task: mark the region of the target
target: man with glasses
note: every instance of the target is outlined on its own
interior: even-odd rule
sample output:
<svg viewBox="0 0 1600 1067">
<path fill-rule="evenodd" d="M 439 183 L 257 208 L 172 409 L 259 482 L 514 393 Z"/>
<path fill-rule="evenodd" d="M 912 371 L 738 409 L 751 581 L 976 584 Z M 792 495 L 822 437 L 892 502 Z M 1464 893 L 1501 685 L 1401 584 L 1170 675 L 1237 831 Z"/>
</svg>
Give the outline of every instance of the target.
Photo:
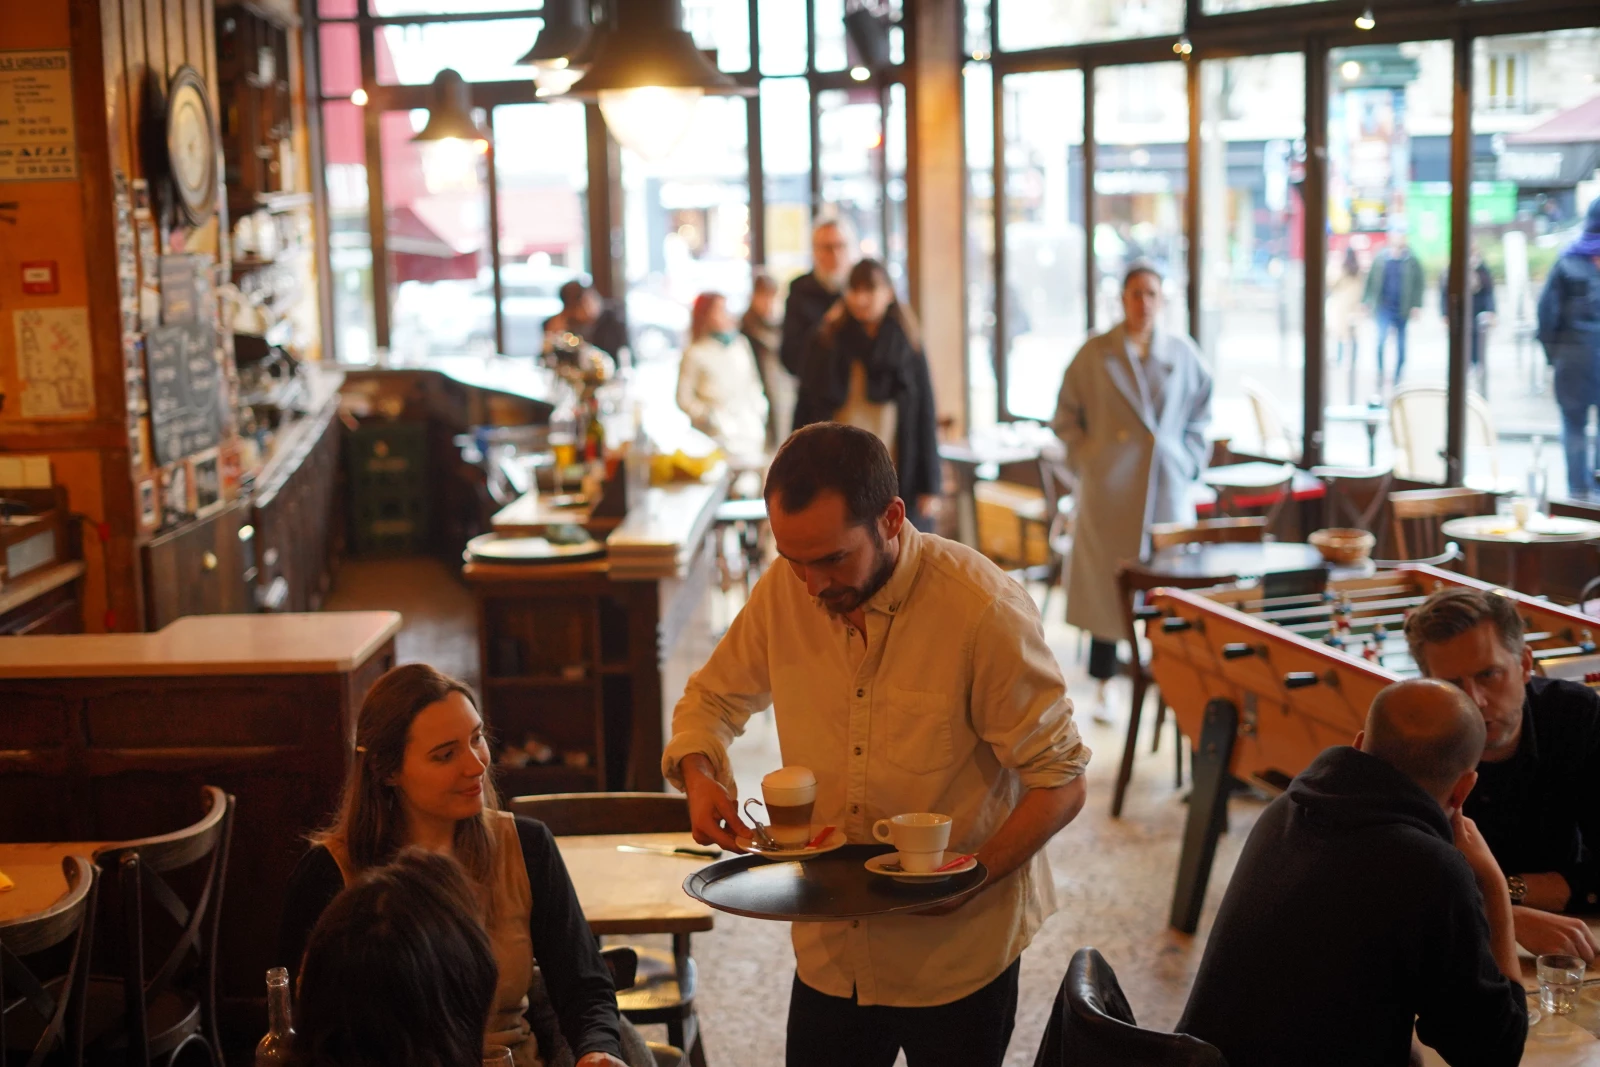
<svg viewBox="0 0 1600 1067">
<path fill-rule="evenodd" d="M 786 303 L 779 355 L 784 368 L 796 378 L 801 377 L 813 334 L 824 316 L 841 295 L 846 277 L 858 253 L 857 242 L 842 220 L 828 219 L 819 223 L 812 232 L 813 266 L 811 271 L 798 277 L 791 283 Z"/>
</svg>

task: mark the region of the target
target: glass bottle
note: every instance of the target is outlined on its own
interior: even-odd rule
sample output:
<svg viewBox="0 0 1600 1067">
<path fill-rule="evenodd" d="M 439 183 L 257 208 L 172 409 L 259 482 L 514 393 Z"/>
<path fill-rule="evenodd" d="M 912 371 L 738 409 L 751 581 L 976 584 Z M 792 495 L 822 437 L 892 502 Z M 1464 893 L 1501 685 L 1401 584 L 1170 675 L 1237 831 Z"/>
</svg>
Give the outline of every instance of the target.
<svg viewBox="0 0 1600 1067">
<path fill-rule="evenodd" d="M 1540 515 L 1546 514 L 1548 510 L 1548 476 L 1543 463 L 1542 456 L 1543 440 L 1542 436 L 1536 435 L 1531 438 L 1532 448 L 1532 460 L 1527 475 L 1526 495 L 1531 499 L 1533 512 Z"/>
<path fill-rule="evenodd" d="M 266 976 L 268 996 L 269 1030 L 257 1045 L 255 1055 L 255 1067 L 282 1067 L 290 1062 L 294 1032 L 292 1026 L 290 994 L 287 968 L 277 967 L 267 971 Z"/>
</svg>

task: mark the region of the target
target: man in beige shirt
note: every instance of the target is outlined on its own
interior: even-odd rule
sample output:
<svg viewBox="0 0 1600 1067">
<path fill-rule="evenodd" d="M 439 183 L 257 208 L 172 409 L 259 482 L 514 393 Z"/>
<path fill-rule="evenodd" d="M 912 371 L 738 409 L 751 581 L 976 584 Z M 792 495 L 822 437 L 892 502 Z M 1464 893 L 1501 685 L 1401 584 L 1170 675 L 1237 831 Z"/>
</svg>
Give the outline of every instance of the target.
<svg viewBox="0 0 1600 1067">
<path fill-rule="evenodd" d="M 697 840 L 733 849 L 748 830 L 739 819 L 726 749 L 753 713 L 773 706 L 784 764 L 807 766 L 818 778 L 814 822 L 839 826 L 852 842 L 869 842 L 874 821 L 903 812 L 929 811 L 952 816 L 951 854 L 975 852 L 991 873 L 984 887 L 959 902 L 921 914 L 792 926 L 797 968 L 789 1012 L 788 1067 L 889 1067 L 903 1048 L 910 1067 L 1000 1065 L 1014 1020 L 1020 954 L 1055 905 L 1052 877 L 1041 847 L 1082 809 L 1089 749 L 1081 743 L 1058 665 L 1044 639 L 1038 611 L 1024 589 L 979 554 L 907 524 L 893 464 L 879 439 L 864 430 L 823 422 L 795 432 L 773 460 L 765 490 L 775 542 L 787 565 L 770 568 L 676 708 L 663 773 L 688 794 Z"/>
</svg>

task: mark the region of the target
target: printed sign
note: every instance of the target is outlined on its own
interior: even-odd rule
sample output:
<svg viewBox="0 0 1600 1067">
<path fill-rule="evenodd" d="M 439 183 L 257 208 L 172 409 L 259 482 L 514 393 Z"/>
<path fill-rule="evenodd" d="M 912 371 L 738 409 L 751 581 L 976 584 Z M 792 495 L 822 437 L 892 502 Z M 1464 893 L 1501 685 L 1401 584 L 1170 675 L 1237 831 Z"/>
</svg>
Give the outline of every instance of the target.
<svg viewBox="0 0 1600 1067">
<path fill-rule="evenodd" d="M 94 413 L 91 352 L 87 308 L 71 307 L 19 310 L 12 315 L 19 374 L 22 383 L 21 414 L 22 418 L 90 418 Z"/>
<path fill-rule="evenodd" d="M 68 49 L 0 51 L 0 181 L 72 180 L 78 176 L 72 98 L 72 78 Z"/>
</svg>

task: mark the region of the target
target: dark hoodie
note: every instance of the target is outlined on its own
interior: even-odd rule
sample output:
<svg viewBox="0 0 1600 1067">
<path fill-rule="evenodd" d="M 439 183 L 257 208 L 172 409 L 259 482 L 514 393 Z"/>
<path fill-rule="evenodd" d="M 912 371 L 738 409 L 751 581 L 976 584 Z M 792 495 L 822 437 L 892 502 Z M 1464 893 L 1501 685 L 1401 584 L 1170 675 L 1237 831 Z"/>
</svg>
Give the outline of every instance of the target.
<svg viewBox="0 0 1600 1067">
<path fill-rule="evenodd" d="M 1408 1061 L 1412 1030 L 1453 1065 L 1517 1065 L 1528 1029 L 1524 991 L 1501 974 L 1491 954 L 1483 900 L 1469 866 L 1454 846 L 1450 822 L 1436 801 L 1389 763 L 1351 747 L 1327 749 L 1265 810 L 1251 833 L 1224 897 L 1179 1029 L 1218 1046 L 1232 1067 L 1403 1067 Z"/>
</svg>

